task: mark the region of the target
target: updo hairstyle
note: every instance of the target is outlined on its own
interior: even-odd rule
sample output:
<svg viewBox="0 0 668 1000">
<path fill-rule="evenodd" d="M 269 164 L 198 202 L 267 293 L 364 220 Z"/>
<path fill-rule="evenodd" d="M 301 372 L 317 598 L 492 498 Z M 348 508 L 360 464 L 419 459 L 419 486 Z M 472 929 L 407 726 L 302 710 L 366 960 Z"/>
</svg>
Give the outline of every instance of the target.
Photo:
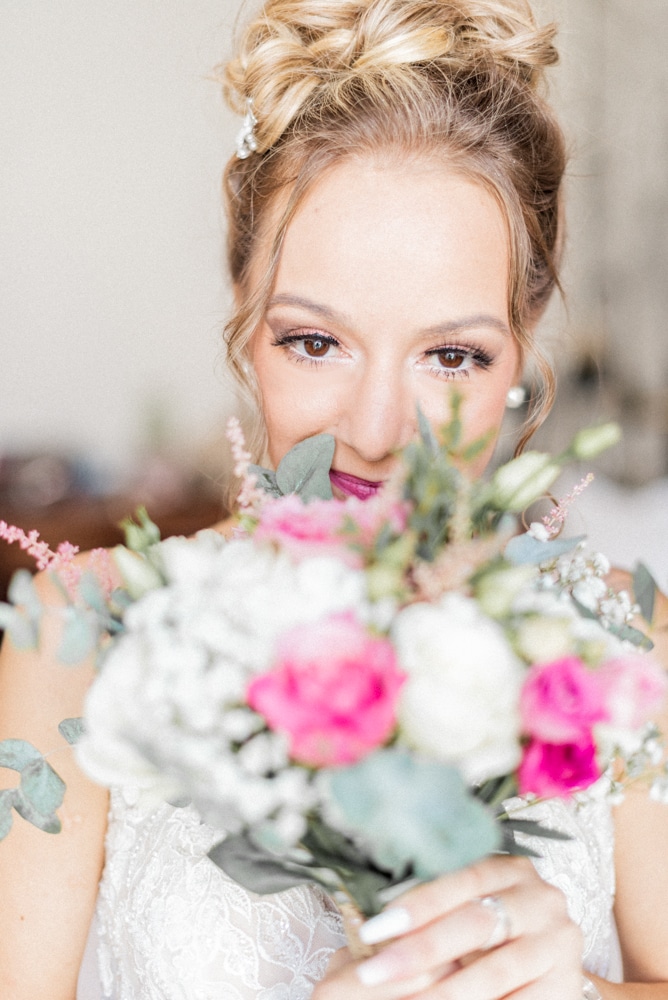
<svg viewBox="0 0 668 1000">
<path fill-rule="evenodd" d="M 239 116 L 253 109 L 257 150 L 243 160 L 233 156 L 225 172 L 224 187 L 228 218 L 228 259 L 232 278 L 240 294 L 240 305 L 225 332 L 230 370 L 257 401 L 258 391 L 248 359 L 248 345 L 263 316 L 272 291 L 285 232 L 303 197 L 325 170 L 344 158 L 393 154 L 409 160 L 437 156 L 493 193 L 507 220 L 510 242 L 509 321 L 523 358 L 533 358 L 539 384 L 531 400 L 518 451 L 545 418 L 554 397 L 554 374 L 531 332 L 558 281 L 560 246 L 560 187 L 565 165 L 564 140 L 558 123 L 540 93 L 544 67 L 557 62 L 553 27 L 538 27 L 527 0 L 268 0 L 244 33 L 236 57 L 222 70 L 226 101 Z M 281 220 L 270 229 L 268 218 L 279 193 L 290 192 Z M 260 281 L 248 278 L 259 251 L 266 262 Z"/>
</svg>

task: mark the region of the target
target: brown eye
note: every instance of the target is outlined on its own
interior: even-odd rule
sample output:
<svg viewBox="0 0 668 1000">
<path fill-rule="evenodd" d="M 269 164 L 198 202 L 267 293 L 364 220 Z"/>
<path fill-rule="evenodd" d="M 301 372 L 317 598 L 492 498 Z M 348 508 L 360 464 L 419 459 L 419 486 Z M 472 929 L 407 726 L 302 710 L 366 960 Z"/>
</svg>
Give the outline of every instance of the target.
<svg viewBox="0 0 668 1000">
<path fill-rule="evenodd" d="M 304 338 L 303 343 L 304 347 L 304 351 L 309 357 L 320 358 L 325 356 L 331 346 L 330 342 L 319 338 Z"/>
<path fill-rule="evenodd" d="M 467 358 L 466 353 L 456 350 L 447 350 L 438 352 L 436 356 L 442 368 L 453 370 L 460 369 Z"/>
</svg>

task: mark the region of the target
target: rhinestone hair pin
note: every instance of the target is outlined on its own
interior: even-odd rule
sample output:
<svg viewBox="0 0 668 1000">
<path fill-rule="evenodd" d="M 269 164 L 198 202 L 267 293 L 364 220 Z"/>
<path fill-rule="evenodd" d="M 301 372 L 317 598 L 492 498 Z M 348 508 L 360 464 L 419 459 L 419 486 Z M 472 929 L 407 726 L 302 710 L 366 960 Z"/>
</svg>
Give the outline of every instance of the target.
<svg viewBox="0 0 668 1000">
<path fill-rule="evenodd" d="M 242 160 L 248 158 L 252 153 L 256 152 L 258 147 L 254 129 L 257 124 L 257 120 L 253 112 L 253 102 L 251 98 L 247 98 L 246 105 L 246 114 L 236 140 L 236 152 L 237 158 Z"/>
</svg>

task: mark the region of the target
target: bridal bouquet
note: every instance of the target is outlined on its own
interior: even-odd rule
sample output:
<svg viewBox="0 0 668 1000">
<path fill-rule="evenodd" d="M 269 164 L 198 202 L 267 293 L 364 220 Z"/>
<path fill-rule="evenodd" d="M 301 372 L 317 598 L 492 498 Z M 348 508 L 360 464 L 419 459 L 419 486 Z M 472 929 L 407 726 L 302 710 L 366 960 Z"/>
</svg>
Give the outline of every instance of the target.
<svg viewBox="0 0 668 1000">
<path fill-rule="evenodd" d="M 666 696 L 663 673 L 642 648 L 649 643 L 629 623 L 636 608 L 627 594 L 615 595 L 603 581 L 609 567 L 602 555 L 586 556 L 584 539 L 559 536 L 567 506 L 582 487 L 520 535 L 516 516 L 551 487 L 565 461 L 592 455 L 616 433 L 610 426 L 581 432 L 561 457 L 531 451 L 501 467 L 485 482 L 469 482 L 465 467 L 486 442 L 463 445 L 457 405 L 438 441 L 423 420 L 420 439 L 403 450 L 394 479 L 370 501 L 332 499 L 329 472 L 335 442 L 326 434 L 304 441 L 289 453 L 275 472 L 251 466 L 237 425 L 231 432 L 241 485 L 239 522 L 230 540 L 213 531 L 163 541 L 145 514 L 127 526 L 127 544 L 112 554 L 124 585 L 113 590 L 98 553 L 95 571 L 80 572 L 67 553 L 41 553 L 43 564 L 57 566 L 67 600 L 61 660 L 73 663 L 97 648 L 100 670 L 87 699 L 85 718 L 60 724 L 85 770 L 100 784 L 134 786 L 150 801 L 195 805 L 204 820 L 227 833 L 210 858 L 254 892 L 276 892 L 300 882 L 317 882 L 348 897 L 367 916 L 377 912 L 393 886 L 458 868 L 496 850 L 525 853 L 514 834 L 561 835 L 504 811 L 508 798 L 570 797 L 596 785 L 596 793 L 618 796 L 626 780 L 653 773 L 655 795 L 666 793 L 658 732 L 648 721 Z M 23 740 L 0 743 L 0 764 L 21 771 L 21 787 L 0 792 L 0 837 L 9 829 L 12 808 L 43 829 L 55 831 L 63 784 L 46 759 Z M 20 645 L 37 637 L 41 610 L 28 577 L 18 576 L 0 620 Z M 642 566 L 636 573 L 636 598 L 650 619 L 654 584 Z M 38 540 L 0 523 L 0 533 L 40 553 Z"/>
</svg>

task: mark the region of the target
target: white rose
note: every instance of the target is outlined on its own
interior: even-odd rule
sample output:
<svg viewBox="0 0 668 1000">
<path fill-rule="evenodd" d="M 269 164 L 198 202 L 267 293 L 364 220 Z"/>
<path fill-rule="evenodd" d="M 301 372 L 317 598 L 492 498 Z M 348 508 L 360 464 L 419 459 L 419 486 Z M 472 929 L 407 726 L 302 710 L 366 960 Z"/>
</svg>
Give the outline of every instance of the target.
<svg viewBox="0 0 668 1000">
<path fill-rule="evenodd" d="M 437 604 L 416 604 L 402 610 L 392 631 L 400 663 L 409 676 L 400 696 L 399 719 L 401 737 L 410 746 L 429 755 L 459 765 L 466 780 L 475 783 L 513 770 L 520 757 L 519 741 L 518 695 L 523 675 L 522 664 L 513 653 L 500 626 L 482 614 L 474 601 L 457 594 L 448 594 Z"/>
</svg>

